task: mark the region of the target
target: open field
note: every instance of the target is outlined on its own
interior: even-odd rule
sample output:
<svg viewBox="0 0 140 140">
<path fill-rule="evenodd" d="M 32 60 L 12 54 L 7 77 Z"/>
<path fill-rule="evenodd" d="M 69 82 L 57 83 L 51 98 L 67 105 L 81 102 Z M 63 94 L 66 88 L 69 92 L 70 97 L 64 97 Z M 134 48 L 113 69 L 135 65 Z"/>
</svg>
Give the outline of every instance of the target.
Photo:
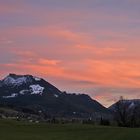
<svg viewBox="0 0 140 140">
<path fill-rule="evenodd" d="M 0 140 L 140 140 L 140 129 L 136 128 L 135 129 L 129 128 L 105 127 L 89 125 L 75 124 L 35 124 L 20 122 L 5 120 L 0 120 Z"/>
</svg>

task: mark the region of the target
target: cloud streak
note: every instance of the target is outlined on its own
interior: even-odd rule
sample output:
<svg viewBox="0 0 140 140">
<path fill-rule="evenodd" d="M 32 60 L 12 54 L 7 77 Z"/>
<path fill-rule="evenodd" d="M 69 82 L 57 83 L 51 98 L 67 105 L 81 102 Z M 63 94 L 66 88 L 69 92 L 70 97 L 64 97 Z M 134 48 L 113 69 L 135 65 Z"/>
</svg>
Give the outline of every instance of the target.
<svg viewBox="0 0 140 140">
<path fill-rule="evenodd" d="M 84 92 L 88 94 L 102 102 L 108 107 L 116 98 L 123 94 L 126 98 L 139 98 L 138 94 L 140 85 L 140 61 L 139 63 L 140 43 L 139 39 L 140 33 L 140 17 L 138 13 L 140 8 L 137 0 L 133 1 L 123 0 L 114 1 L 108 0 L 107 1 L 101 0 L 93 0 L 82 1 L 84 0 L 68 1 L 60 0 L 59 3 L 55 0 L 43 0 L 39 1 L 33 0 L 27 1 L 11 0 L 6 0 L 0 2 L 0 76 L 2 77 L 8 73 L 28 74 L 32 74 L 43 77 L 62 89 L 71 92 Z"/>
</svg>

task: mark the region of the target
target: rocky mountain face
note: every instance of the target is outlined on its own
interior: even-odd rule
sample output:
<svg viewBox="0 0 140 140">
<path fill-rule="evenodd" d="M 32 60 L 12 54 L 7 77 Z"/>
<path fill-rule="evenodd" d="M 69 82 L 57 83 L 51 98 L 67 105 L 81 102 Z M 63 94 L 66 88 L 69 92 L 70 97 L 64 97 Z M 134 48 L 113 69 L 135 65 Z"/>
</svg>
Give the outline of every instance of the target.
<svg viewBox="0 0 140 140">
<path fill-rule="evenodd" d="M 23 75 L 9 74 L 9 75 L 0 81 L 0 105 L 5 107 L 6 106 L 13 108 L 16 110 L 37 113 L 41 112 L 48 116 L 65 117 L 79 117 L 81 118 L 94 116 L 96 114 L 107 114 L 110 112 L 106 108 L 96 101 L 92 99 L 87 95 L 83 94 L 69 94 L 65 92 L 62 92 L 54 86 L 49 83 L 43 79 L 30 75 Z"/>
</svg>

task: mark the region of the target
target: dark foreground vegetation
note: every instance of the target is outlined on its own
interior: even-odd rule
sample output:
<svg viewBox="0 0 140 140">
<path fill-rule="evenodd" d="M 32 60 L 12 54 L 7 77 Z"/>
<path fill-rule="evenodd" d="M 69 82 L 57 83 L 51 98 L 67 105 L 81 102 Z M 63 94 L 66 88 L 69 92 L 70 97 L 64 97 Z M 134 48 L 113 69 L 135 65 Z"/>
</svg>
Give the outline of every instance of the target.
<svg viewBox="0 0 140 140">
<path fill-rule="evenodd" d="M 134 101 L 128 100 L 124 100 L 122 96 L 121 98 L 117 103 L 112 106 L 113 107 L 114 121 L 117 122 L 118 126 L 125 127 L 132 127 L 130 128 L 136 127 L 140 127 L 140 101 L 138 100 L 132 100 Z"/>
<path fill-rule="evenodd" d="M 8 120 L 0 120 L 0 139 L 3 140 L 125 140 L 139 140 L 140 138 L 140 129 L 138 128 L 131 129 L 131 128 L 111 127 L 98 126 L 85 124 L 48 124 L 42 123 L 36 124 L 34 123 L 20 122 Z"/>
</svg>

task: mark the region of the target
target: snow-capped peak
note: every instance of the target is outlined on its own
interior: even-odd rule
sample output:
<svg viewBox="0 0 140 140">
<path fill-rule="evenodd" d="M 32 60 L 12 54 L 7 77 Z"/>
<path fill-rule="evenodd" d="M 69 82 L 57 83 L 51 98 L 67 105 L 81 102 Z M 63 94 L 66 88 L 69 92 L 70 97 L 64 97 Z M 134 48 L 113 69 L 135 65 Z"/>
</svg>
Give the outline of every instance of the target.
<svg viewBox="0 0 140 140">
<path fill-rule="evenodd" d="M 23 84 L 25 84 L 29 82 L 32 82 L 32 79 L 28 77 L 31 77 L 26 75 L 21 75 L 9 74 L 7 77 L 2 80 L 2 83 L 6 85 L 15 86 L 19 86 Z"/>
<path fill-rule="evenodd" d="M 22 83 L 26 83 L 26 77 L 23 77 L 15 79 L 14 78 L 9 76 L 10 77 L 6 77 L 3 81 L 4 83 L 8 85 L 9 84 L 17 85 L 21 85 Z"/>
<path fill-rule="evenodd" d="M 54 97 L 58 98 L 61 93 L 61 91 L 60 91 L 52 85 L 43 79 L 35 76 L 29 75 L 22 75 L 10 74 L 2 80 L 0 86 L 1 84 L 0 90 L 3 90 L 2 94 L 3 98 L 11 98 L 26 95 L 26 96 L 36 94 L 40 95 L 44 95 L 48 93 L 50 94 L 51 92 L 54 96 Z M 17 96 L 13 96 L 16 95 L 11 93 L 16 93 L 19 95 Z M 3 96 L 8 95 L 5 97 Z"/>
</svg>

